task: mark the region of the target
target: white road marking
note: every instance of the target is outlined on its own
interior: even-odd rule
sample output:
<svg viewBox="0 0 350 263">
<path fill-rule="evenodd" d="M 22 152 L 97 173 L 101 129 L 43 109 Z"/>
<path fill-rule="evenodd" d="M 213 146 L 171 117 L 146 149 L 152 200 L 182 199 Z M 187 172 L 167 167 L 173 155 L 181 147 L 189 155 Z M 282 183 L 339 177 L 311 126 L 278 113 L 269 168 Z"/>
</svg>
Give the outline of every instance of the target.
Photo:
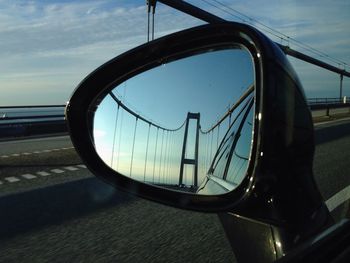
<svg viewBox="0 0 350 263">
<path fill-rule="evenodd" d="M 23 178 L 31 180 L 30 179 L 38 178 L 37 177 L 37 176 L 30 174 L 24 174 L 20 176 L 24 177 Z"/>
<path fill-rule="evenodd" d="M 39 151 L 39 150 L 31 152 L 18 153 L 14 153 L 9 155 L 4 155 L 0 156 L 0 158 L 9 158 L 10 156 L 17 157 L 23 155 L 27 155 L 43 153 L 48 153 L 54 151 L 58 151 L 65 150 L 74 149 L 74 147 L 65 147 L 61 148 L 47 149 L 43 150 Z"/>
<path fill-rule="evenodd" d="M 56 174 L 60 174 L 65 172 L 65 170 L 71 171 L 75 171 L 79 170 L 79 168 L 87 168 L 84 164 L 79 164 L 81 165 L 62 167 L 66 170 L 58 169 L 53 169 L 49 171 Z M 50 173 L 45 171 L 41 171 L 34 173 L 37 175 L 31 174 L 24 174 L 19 176 L 21 177 L 28 180 L 38 178 L 38 176 L 46 176 L 50 175 Z M 12 183 L 20 181 L 20 179 L 14 176 L 9 176 L 11 177 L 5 177 L 4 180 L 10 183 Z M 1 185 L 5 182 L 0 181 L 0 185 Z M 80 167 L 78 168 L 76 167 Z"/>
<path fill-rule="evenodd" d="M 54 141 L 61 140 L 59 141 L 66 140 L 64 141 L 69 140 L 70 136 L 68 135 L 63 135 L 59 136 L 50 137 L 40 138 L 34 138 L 30 139 L 26 138 L 20 139 L 15 142 L 19 143 L 24 143 L 40 141 Z M 11 144 L 14 142 L 12 141 L 8 141 L 4 142 L 0 142 L 0 144 Z"/>
<path fill-rule="evenodd" d="M 66 167 L 63 168 L 70 171 L 74 171 L 79 170 L 78 168 L 70 166 Z"/>
<path fill-rule="evenodd" d="M 343 119 L 339 119 L 330 121 L 326 121 L 322 122 L 314 123 L 314 127 L 316 127 L 328 124 L 333 123 L 339 122 L 346 121 L 350 120 L 350 118 L 341 118 Z"/>
<path fill-rule="evenodd" d="M 64 173 L 64 171 L 60 169 L 52 169 L 51 172 L 59 174 L 60 173 Z"/>
<path fill-rule="evenodd" d="M 11 183 L 17 182 L 21 180 L 16 177 L 7 177 L 3 179 L 5 179 L 5 180 Z"/>
<path fill-rule="evenodd" d="M 40 172 L 35 173 L 41 176 L 47 176 L 51 174 L 49 173 L 44 171 L 40 171 Z"/>
<path fill-rule="evenodd" d="M 328 207 L 329 211 L 332 211 L 340 205 L 349 199 L 350 199 L 350 185 L 346 187 L 345 188 L 334 195 L 325 202 L 327 207 Z"/>
</svg>

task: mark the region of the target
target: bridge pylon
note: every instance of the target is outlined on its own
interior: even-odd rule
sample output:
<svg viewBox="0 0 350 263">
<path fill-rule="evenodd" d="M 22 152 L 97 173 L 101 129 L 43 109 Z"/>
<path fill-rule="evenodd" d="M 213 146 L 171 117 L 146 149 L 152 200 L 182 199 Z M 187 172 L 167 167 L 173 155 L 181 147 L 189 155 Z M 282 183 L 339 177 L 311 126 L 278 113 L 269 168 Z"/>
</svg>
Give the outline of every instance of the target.
<svg viewBox="0 0 350 263">
<path fill-rule="evenodd" d="M 184 136 L 182 151 L 179 179 L 179 185 L 183 185 L 183 176 L 184 166 L 185 164 L 194 165 L 194 187 L 198 187 L 198 155 L 199 139 L 200 119 L 200 113 L 194 113 L 188 112 L 187 116 L 186 121 Z M 194 159 L 189 159 L 185 158 L 186 149 L 187 145 L 188 132 L 189 120 L 192 119 L 197 120 L 196 131 L 195 150 Z"/>
</svg>

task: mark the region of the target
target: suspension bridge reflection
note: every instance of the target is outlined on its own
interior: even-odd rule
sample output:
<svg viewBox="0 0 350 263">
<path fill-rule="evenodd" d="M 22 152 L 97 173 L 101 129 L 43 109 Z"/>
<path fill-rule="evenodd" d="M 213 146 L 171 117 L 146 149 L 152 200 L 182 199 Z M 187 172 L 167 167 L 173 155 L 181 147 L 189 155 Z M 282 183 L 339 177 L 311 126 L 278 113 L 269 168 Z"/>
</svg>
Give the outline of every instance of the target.
<svg viewBox="0 0 350 263">
<path fill-rule="evenodd" d="M 214 123 L 207 129 L 201 126 L 201 114 L 190 112 L 185 116 L 185 120 L 175 128 L 162 126 L 127 106 L 118 95 L 111 92 L 105 97 L 95 113 L 94 124 L 94 140 L 97 151 L 104 162 L 124 176 L 129 176 L 136 180 L 165 187 L 195 192 L 208 174 L 224 180 L 228 178 L 233 182 L 237 178 L 241 178 L 249 158 L 250 141 L 240 147 L 238 142 L 243 138 L 242 134 L 243 128 L 250 125 L 249 130 L 243 134 L 252 134 L 252 116 L 248 119 L 248 114 L 252 115 L 253 95 L 254 87 L 250 86 L 240 98 Z M 235 164 L 231 173 L 227 177 L 227 160 Z"/>
</svg>

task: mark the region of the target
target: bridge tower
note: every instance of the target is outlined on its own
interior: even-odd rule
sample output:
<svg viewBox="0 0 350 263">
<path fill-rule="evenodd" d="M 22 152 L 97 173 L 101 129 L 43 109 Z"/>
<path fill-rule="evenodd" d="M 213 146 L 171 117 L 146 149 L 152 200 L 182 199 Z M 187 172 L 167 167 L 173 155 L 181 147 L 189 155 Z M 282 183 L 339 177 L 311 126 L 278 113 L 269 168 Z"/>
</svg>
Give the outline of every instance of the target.
<svg viewBox="0 0 350 263">
<path fill-rule="evenodd" d="M 185 164 L 194 165 L 194 186 L 198 188 L 198 155 L 199 139 L 200 119 L 200 113 L 194 113 L 188 112 L 187 116 L 186 121 L 184 136 L 182 151 L 179 180 L 179 185 L 183 184 L 183 176 L 184 166 Z M 195 150 L 194 159 L 189 159 L 185 158 L 186 149 L 187 145 L 188 132 L 189 120 L 193 119 L 197 121 L 196 129 Z"/>
</svg>

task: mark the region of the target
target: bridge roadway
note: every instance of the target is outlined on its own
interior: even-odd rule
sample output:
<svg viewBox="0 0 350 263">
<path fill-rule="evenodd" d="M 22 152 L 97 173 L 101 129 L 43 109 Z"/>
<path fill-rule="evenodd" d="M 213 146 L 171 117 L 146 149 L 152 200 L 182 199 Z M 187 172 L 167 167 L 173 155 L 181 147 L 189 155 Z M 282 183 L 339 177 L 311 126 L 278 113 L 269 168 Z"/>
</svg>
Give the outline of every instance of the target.
<svg viewBox="0 0 350 263">
<path fill-rule="evenodd" d="M 72 146 L 68 136 L 55 137 L 7 142 L 0 142 L 0 262 L 155 262 L 236 262 L 222 228 L 215 214 L 208 214 L 179 210 L 140 199 L 117 191 L 94 177 L 82 164 Z M 314 166 L 315 178 L 328 205 L 335 206 L 349 191 L 340 191 L 350 184 L 350 120 L 321 124 L 316 126 L 316 137 L 317 145 Z M 349 200 L 333 210 L 333 215 L 338 219 L 348 215 Z"/>
</svg>

